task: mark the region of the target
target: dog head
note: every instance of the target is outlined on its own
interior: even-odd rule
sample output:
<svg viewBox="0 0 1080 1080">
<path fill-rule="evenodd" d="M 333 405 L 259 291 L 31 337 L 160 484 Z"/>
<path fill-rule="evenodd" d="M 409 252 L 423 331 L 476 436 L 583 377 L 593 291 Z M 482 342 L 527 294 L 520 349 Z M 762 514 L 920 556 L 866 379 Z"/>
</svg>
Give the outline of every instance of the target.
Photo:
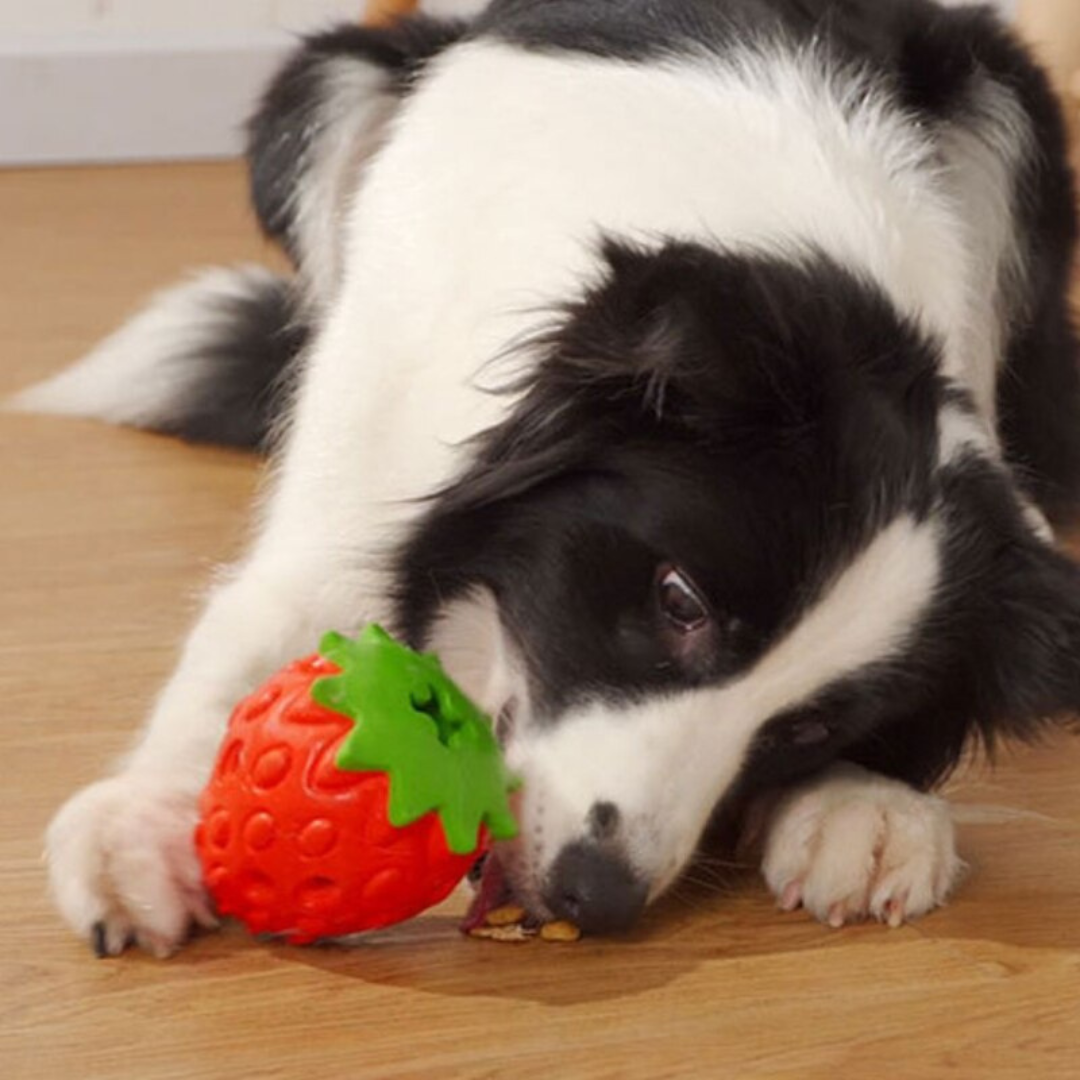
<svg viewBox="0 0 1080 1080">
<path fill-rule="evenodd" d="M 528 348 L 535 361 L 507 419 L 478 440 L 462 478 L 435 499 L 399 561 L 401 627 L 415 643 L 433 646 L 485 706 L 496 711 L 509 762 L 523 777 L 522 837 L 501 855 L 517 890 L 529 907 L 600 931 L 624 928 L 686 867 L 717 804 L 734 795 L 790 782 L 842 756 L 925 785 L 956 762 L 970 733 L 1027 732 L 1035 719 L 1076 705 L 1080 589 L 1074 569 L 1035 536 L 1008 472 L 978 444 L 955 436 L 974 425 L 963 396 L 941 380 L 935 340 L 898 313 L 881 291 L 816 252 L 793 258 L 725 253 L 677 242 L 649 251 L 608 243 L 599 282 Z"/>
</svg>

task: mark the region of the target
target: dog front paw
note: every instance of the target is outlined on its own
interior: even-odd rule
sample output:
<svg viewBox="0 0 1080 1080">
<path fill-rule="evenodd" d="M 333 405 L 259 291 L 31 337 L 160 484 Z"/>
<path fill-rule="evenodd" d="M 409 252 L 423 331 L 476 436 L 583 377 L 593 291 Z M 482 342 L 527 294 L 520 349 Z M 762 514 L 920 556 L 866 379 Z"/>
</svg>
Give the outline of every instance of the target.
<svg viewBox="0 0 1080 1080">
<path fill-rule="evenodd" d="M 193 922 L 208 928 L 217 925 L 203 886 L 193 838 L 197 815 L 196 796 L 159 781 L 122 774 L 97 782 L 75 794 L 57 813 L 46 834 L 46 853 L 51 890 L 63 919 L 103 957 L 119 955 L 132 942 L 158 957 L 168 956 L 183 942 Z"/>
<path fill-rule="evenodd" d="M 785 795 L 774 809 L 768 825 L 762 869 L 766 882 L 785 911 L 802 906 L 820 920 L 834 927 L 871 917 L 895 927 L 944 903 L 957 882 L 964 867 L 956 852 L 953 823 L 947 802 L 852 765 L 841 764 Z"/>
</svg>

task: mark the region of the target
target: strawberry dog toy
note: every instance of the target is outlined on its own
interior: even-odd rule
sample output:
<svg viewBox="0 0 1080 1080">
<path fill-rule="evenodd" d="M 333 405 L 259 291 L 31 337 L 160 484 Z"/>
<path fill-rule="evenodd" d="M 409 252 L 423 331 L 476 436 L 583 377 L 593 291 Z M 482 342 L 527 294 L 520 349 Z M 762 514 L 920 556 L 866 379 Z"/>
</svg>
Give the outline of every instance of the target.
<svg viewBox="0 0 1080 1080">
<path fill-rule="evenodd" d="M 322 638 L 319 654 L 291 663 L 236 707 L 211 778 L 202 796 L 196 842 L 206 882 L 221 914 L 239 918 L 253 933 L 279 935 L 296 944 L 385 926 L 410 918 L 448 895 L 494 839 L 509 839 L 517 833 L 507 799 L 513 783 L 503 764 L 488 720 L 450 680 L 435 657 L 410 651 L 373 625 L 353 640 L 331 633 Z"/>
</svg>

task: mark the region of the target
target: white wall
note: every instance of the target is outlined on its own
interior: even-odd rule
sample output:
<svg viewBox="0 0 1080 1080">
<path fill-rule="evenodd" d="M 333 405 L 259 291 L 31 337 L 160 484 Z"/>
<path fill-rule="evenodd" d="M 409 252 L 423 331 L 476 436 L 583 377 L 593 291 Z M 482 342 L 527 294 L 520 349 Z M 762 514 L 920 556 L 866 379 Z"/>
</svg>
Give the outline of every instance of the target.
<svg viewBox="0 0 1080 1080">
<path fill-rule="evenodd" d="M 0 110 L 0 164 L 37 164 L 225 157 L 241 152 L 243 123 L 296 32 L 320 27 L 335 21 L 360 19 L 365 0 L 0 0 L 0 102 L 9 103 Z"/>
<path fill-rule="evenodd" d="M 364 0 L 0 0 L 0 36 L 49 34 L 106 36 L 118 32 L 170 32 L 263 31 L 275 29 L 304 30 L 337 18 L 360 18 Z"/>
</svg>

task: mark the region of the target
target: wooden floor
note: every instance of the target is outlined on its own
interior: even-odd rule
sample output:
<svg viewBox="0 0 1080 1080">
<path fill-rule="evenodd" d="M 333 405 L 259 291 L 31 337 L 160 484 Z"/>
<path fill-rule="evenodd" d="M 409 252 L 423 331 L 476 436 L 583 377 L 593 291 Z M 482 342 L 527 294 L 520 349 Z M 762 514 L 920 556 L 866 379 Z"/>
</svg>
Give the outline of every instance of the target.
<svg viewBox="0 0 1080 1080">
<path fill-rule="evenodd" d="M 0 415 L 0 766 L 0 923 L 9 938 L 0 958 L 0 1076 L 9 1080 L 209 1078 L 675 1077 L 1034 1078 L 1080 1077 L 1080 740 L 1015 753 L 992 778 L 983 772 L 954 784 L 959 802 L 982 806 L 960 833 L 971 876 L 951 906 L 915 925 L 890 932 L 876 925 L 831 932 L 800 914 L 780 915 L 752 874 L 732 896 L 688 889 L 651 914 L 640 931 L 626 941 L 498 946 L 460 939 L 450 912 L 426 917 L 353 950 L 261 947 L 236 930 L 201 939 L 168 963 L 137 955 L 99 962 L 61 926 L 47 902 L 40 856 L 42 828 L 67 792 L 96 776 L 125 745 L 169 665 L 215 562 L 238 550 L 257 467 L 243 457 L 79 422 Z M 242 177 L 233 166 L 0 173 L 0 394 L 66 363 L 112 325 L 148 290 L 199 263 L 268 257 L 243 209 Z"/>
</svg>

